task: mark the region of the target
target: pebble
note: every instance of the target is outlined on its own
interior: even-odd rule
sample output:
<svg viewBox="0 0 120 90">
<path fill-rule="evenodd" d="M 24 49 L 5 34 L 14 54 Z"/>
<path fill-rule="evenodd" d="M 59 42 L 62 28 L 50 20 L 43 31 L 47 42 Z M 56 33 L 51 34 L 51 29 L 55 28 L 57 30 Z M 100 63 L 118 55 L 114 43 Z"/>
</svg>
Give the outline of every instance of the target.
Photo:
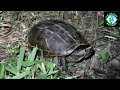
<svg viewBox="0 0 120 90">
<path fill-rule="evenodd" d="M 113 59 L 115 60 L 110 61 L 109 66 L 114 69 L 120 70 L 120 63 L 117 59 Z"/>
</svg>

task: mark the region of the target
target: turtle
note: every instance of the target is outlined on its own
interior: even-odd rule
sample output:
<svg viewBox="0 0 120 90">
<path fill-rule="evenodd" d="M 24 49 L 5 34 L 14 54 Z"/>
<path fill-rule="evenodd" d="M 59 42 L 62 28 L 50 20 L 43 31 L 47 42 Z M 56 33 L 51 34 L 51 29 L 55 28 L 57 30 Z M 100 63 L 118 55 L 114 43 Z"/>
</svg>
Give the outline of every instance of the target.
<svg viewBox="0 0 120 90">
<path fill-rule="evenodd" d="M 68 62 L 79 62 L 87 59 L 93 56 L 94 55 L 93 53 L 95 52 L 93 48 L 82 35 L 74 26 L 64 21 L 60 20 L 44 20 L 40 22 L 39 22 L 33 26 L 28 34 L 28 38 L 29 48 L 31 48 L 31 49 L 36 46 L 41 49 L 42 49 L 44 57 L 51 57 L 53 58 L 57 56 L 63 67 L 63 70 L 68 71 Z"/>
</svg>

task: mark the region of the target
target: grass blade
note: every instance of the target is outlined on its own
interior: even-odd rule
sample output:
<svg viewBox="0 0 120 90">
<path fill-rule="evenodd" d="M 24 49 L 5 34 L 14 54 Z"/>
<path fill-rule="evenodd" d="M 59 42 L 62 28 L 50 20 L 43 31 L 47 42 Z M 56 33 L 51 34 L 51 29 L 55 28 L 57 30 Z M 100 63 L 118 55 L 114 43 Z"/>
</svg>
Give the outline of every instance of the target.
<svg viewBox="0 0 120 90">
<path fill-rule="evenodd" d="M 13 74 L 17 75 L 17 71 L 16 68 L 11 65 L 11 63 L 9 63 L 8 66 L 5 67 L 5 69 Z"/>
<path fill-rule="evenodd" d="M 37 51 L 38 48 L 36 47 L 34 47 L 31 53 L 28 58 L 28 60 L 33 61 L 34 61 Z"/>
<path fill-rule="evenodd" d="M 13 74 L 17 75 L 17 73 L 15 69 L 12 69 L 8 67 L 4 68 L 9 72 L 11 72 Z"/>
<path fill-rule="evenodd" d="M 44 50 L 40 49 L 40 53 L 41 55 L 40 60 L 43 61 L 44 61 L 43 51 Z"/>
<path fill-rule="evenodd" d="M 49 69 L 48 76 L 54 74 L 58 72 L 57 70 L 54 71 L 55 66 L 56 65 L 50 62 L 48 63 L 47 63 L 46 67 Z"/>
<path fill-rule="evenodd" d="M 29 74 L 28 71 L 26 71 L 16 76 L 12 77 L 12 79 L 20 79 L 24 77 Z"/>
<path fill-rule="evenodd" d="M 0 78 L 1 80 L 4 76 L 5 68 L 4 64 L 0 64 Z"/>
<path fill-rule="evenodd" d="M 57 66 L 59 62 L 58 60 L 58 57 L 57 56 L 53 58 L 53 64 L 54 62 Z"/>
<path fill-rule="evenodd" d="M 24 58 L 25 51 L 25 47 L 22 47 L 20 50 L 20 52 L 17 63 L 17 70 L 18 74 L 21 68 L 22 62 Z"/>
<path fill-rule="evenodd" d="M 11 79 L 11 77 L 9 76 L 5 76 L 5 79 Z"/>
<path fill-rule="evenodd" d="M 16 76 L 12 77 L 12 79 L 21 79 L 26 76 L 30 73 L 30 69 L 30 68 L 28 68 L 27 67 L 25 72 L 23 72 L 20 74 Z M 27 69 L 29 69 L 28 71 Z"/>
<path fill-rule="evenodd" d="M 47 74 L 47 71 L 46 71 L 44 63 L 42 62 L 40 66 L 39 66 L 41 70 L 44 74 Z"/>
<path fill-rule="evenodd" d="M 74 79 L 80 76 L 78 75 L 74 76 L 70 76 L 72 77 L 67 76 L 65 79 Z"/>
<path fill-rule="evenodd" d="M 58 73 L 60 71 L 57 70 L 55 71 L 49 71 L 48 76 L 54 74 Z"/>
<path fill-rule="evenodd" d="M 23 61 L 22 64 L 23 67 L 28 67 L 33 65 L 37 63 L 38 62 L 32 61 Z"/>
<path fill-rule="evenodd" d="M 63 21 L 64 19 L 64 11 L 58 11 L 58 15 Z"/>
</svg>

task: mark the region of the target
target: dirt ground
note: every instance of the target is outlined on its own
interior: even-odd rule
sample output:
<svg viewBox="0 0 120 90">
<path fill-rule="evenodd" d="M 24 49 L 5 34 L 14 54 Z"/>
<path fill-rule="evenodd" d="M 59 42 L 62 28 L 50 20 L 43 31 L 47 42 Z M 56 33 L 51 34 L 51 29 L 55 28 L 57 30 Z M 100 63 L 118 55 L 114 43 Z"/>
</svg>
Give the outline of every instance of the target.
<svg viewBox="0 0 120 90">
<path fill-rule="evenodd" d="M 79 79 L 95 79 L 93 78 L 102 79 L 119 79 L 120 61 L 120 38 L 118 37 L 108 37 L 107 34 L 106 30 L 113 31 L 115 31 L 113 29 L 109 28 L 100 27 L 98 26 L 100 23 L 104 18 L 103 12 L 91 11 L 47 11 L 0 11 L 0 25 L 6 24 L 9 26 L 5 28 L 9 29 L 7 31 L 1 28 L 0 26 L 0 44 L 6 46 L 6 45 L 9 46 L 17 42 L 22 42 L 22 46 L 27 46 L 27 43 L 26 38 L 27 34 L 33 25 L 43 20 L 50 19 L 62 20 L 66 22 L 71 24 L 78 29 L 81 33 L 94 48 L 95 50 L 95 55 L 91 58 L 80 63 L 78 63 L 74 66 L 69 68 L 70 69 L 73 71 L 73 75 L 80 75 Z M 105 64 L 103 64 L 100 60 L 98 56 L 99 54 L 102 50 L 105 50 L 110 52 L 111 56 L 110 60 Z M 4 60 L 5 58 L 9 56 L 5 50 L 0 48 L 0 61 Z M 119 28 L 116 28 L 116 30 L 118 30 L 120 32 Z"/>
</svg>

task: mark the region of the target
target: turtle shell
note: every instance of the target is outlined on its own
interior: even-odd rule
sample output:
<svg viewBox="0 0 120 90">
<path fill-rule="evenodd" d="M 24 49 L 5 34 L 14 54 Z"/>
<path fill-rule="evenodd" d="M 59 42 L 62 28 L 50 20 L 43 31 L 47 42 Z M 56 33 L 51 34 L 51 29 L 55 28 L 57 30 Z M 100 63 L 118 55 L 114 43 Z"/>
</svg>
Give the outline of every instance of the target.
<svg viewBox="0 0 120 90">
<path fill-rule="evenodd" d="M 28 37 L 28 41 L 30 46 L 36 46 L 37 44 L 38 48 L 39 48 L 43 50 L 44 51 L 44 55 L 48 55 L 55 56 L 55 55 L 60 56 L 65 56 L 70 54 L 78 47 L 82 45 L 90 45 L 87 42 L 80 33 L 80 32 L 76 31 L 78 30 L 76 29 L 71 25 L 62 21 L 58 20 L 46 20 L 41 22 L 40 22 L 34 26 L 33 27 L 29 33 Z"/>
</svg>

